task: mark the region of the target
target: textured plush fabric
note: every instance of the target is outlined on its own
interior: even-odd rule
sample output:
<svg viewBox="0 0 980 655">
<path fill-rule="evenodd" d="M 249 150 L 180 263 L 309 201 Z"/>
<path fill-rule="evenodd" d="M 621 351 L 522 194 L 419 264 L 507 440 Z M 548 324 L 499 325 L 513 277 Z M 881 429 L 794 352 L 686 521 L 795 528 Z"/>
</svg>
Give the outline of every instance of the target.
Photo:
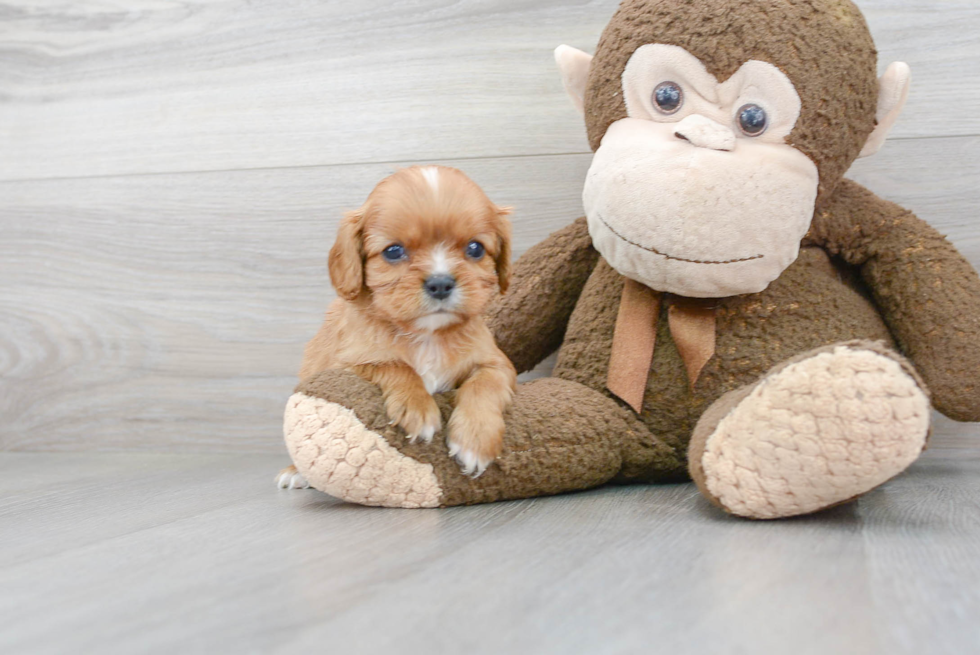
<svg viewBox="0 0 980 655">
<path fill-rule="evenodd" d="M 438 506 L 442 495 L 431 466 L 403 456 L 379 435 L 367 429 L 350 408 L 318 398 L 296 393 L 288 400 L 284 420 L 284 437 L 297 470 L 313 486 L 333 496 L 366 505 L 413 508 Z"/>
<path fill-rule="evenodd" d="M 752 141 L 783 145 L 800 117 L 801 101 L 792 81 L 775 64 L 756 60 L 748 61 L 741 65 L 736 73 L 723 82 L 710 73 L 699 59 L 678 45 L 648 44 L 640 47 L 632 54 L 622 76 L 623 97 L 630 117 L 677 125 L 679 133 L 697 146 L 728 150 L 736 149 L 735 126 L 730 123 L 734 113 L 745 99 L 739 100 L 746 91 L 755 99 L 764 99 L 767 109 L 767 125 L 764 132 L 754 137 Z M 653 105 L 653 91 L 665 80 L 682 86 L 683 100 L 676 113 L 665 114 Z"/>
<path fill-rule="evenodd" d="M 797 257 L 799 245 L 811 222 L 818 185 L 817 168 L 806 155 L 786 144 L 768 143 L 761 139 L 740 139 L 734 153 L 696 146 L 675 136 L 694 115 L 676 124 L 628 118 L 611 125 L 593 160 L 585 181 L 583 204 L 595 248 L 617 271 L 652 288 L 689 297 L 712 298 L 762 291 Z"/>
<path fill-rule="evenodd" d="M 362 424 L 406 457 L 431 466 L 442 494 L 439 504 L 453 505 L 557 493 L 611 482 L 665 482 L 686 478 L 688 442 L 704 411 L 723 394 L 755 383 L 775 367 L 798 355 L 827 345 L 856 339 L 879 340 L 906 353 L 934 393 L 934 406 L 955 418 L 973 419 L 980 410 L 977 353 L 980 331 L 980 279 L 949 243 L 911 214 L 849 182 L 841 185 L 833 202 L 818 215 L 797 261 L 764 292 L 717 300 L 717 346 L 693 390 L 689 387 L 686 370 L 669 333 L 666 303 L 659 320 L 657 344 L 641 413 L 637 416 L 605 389 L 623 278 L 591 250 L 583 221 L 577 221 L 528 252 L 518 263 L 511 293 L 494 307 L 500 343 L 527 368 L 545 356 L 555 340 L 563 340 L 554 376 L 520 387 L 507 419 L 504 455 L 478 480 L 464 477 L 449 457 L 441 437 L 429 446 L 407 444 L 403 434 L 388 424 L 379 390 L 353 375 L 328 371 L 301 384 L 297 391 L 351 408 Z M 438 397 L 445 421 L 451 412 L 451 394 Z M 585 284 L 574 281 L 592 266 Z"/>
<path fill-rule="evenodd" d="M 298 469 L 315 488 L 355 503 L 407 507 L 427 506 L 432 496 L 428 475 L 435 476 L 441 506 L 477 503 L 560 493 L 604 484 L 622 472 L 627 453 L 633 459 L 638 434 L 645 445 L 643 460 L 647 470 L 659 471 L 663 479 L 682 479 L 686 464 L 673 450 L 650 435 L 634 413 L 609 398 L 574 383 L 556 379 L 543 379 L 519 386 L 513 403 L 505 416 L 507 428 L 504 454 L 478 479 L 464 476 L 449 456 L 442 434 L 430 444 L 409 443 L 402 432 L 388 423 L 379 389 L 349 372 L 326 371 L 299 384 L 287 410 L 286 442 Z M 385 466 L 393 469 L 396 482 L 387 483 L 388 496 L 371 495 L 382 486 L 377 477 Z M 445 426 L 452 409 L 453 393 L 436 395 Z M 365 475 L 348 469 L 350 453 L 354 453 L 355 463 L 376 469 Z M 402 456 L 371 455 L 380 440 Z M 321 472 L 341 467 L 345 470 L 339 483 L 332 482 Z M 359 456 L 366 448 L 368 457 Z"/>
<path fill-rule="evenodd" d="M 911 359 L 931 390 L 936 408 L 953 419 L 964 421 L 980 421 L 980 278 L 967 260 L 936 230 L 904 208 L 881 199 L 855 183 L 845 180 L 831 201 L 815 216 L 807 241 L 821 246 L 859 269 L 862 277 L 872 291 L 875 301 L 904 354 Z"/>
<path fill-rule="evenodd" d="M 588 69 L 592 56 L 569 46 L 561 45 L 554 51 L 556 62 L 562 71 L 562 78 L 564 87 L 580 114 L 584 114 L 584 89 L 587 83 Z"/>
<path fill-rule="evenodd" d="M 777 517 L 819 509 L 863 492 L 891 477 L 915 458 L 926 436 L 928 388 L 936 408 L 957 420 L 980 420 L 980 277 L 944 237 L 905 210 L 841 178 L 874 127 L 876 107 L 875 52 L 863 19 L 849 0 L 625 0 L 603 35 L 588 80 L 584 104 L 590 139 L 596 148 L 609 125 L 625 116 L 620 77 L 632 51 L 647 43 L 674 44 L 697 56 L 719 80 L 725 80 L 753 57 L 777 65 L 793 82 L 802 102 L 800 118 L 787 140 L 815 162 L 821 177 L 816 212 L 796 260 L 763 291 L 715 299 L 715 350 L 693 387 L 668 327 L 671 297 L 666 295 L 657 324 L 656 346 L 639 413 L 634 411 L 605 388 L 625 278 L 593 249 L 584 218 L 547 238 L 517 261 L 509 293 L 492 303 L 487 320 L 502 349 L 523 372 L 559 347 L 554 377 L 520 386 L 507 415 L 503 455 L 478 479 L 465 477 L 449 457 L 442 436 L 429 445 L 411 444 L 388 421 L 379 389 L 350 374 L 326 371 L 302 383 L 296 392 L 321 401 L 297 403 L 287 439 L 299 458 L 313 463 L 307 476 L 319 488 L 338 488 L 330 477 L 314 475 L 333 454 L 348 465 L 366 448 L 391 462 L 399 480 L 409 474 L 423 496 L 403 499 L 391 484 L 389 496 L 368 472 L 369 487 L 344 473 L 339 496 L 349 500 L 399 506 L 431 504 L 432 478 L 443 506 L 558 493 L 613 482 L 664 482 L 685 479 L 691 472 L 711 500 L 746 517 Z M 838 479 L 831 463 L 834 444 L 810 438 L 821 419 L 832 419 L 828 432 L 848 443 Z M 764 444 L 776 439 L 788 454 L 783 472 Z M 452 394 L 436 397 L 445 420 L 451 411 Z M 742 484 L 739 458 L 751 454 Z M 786 471 L 795 467 L 813 479 L 792 478 Z M 790 437 L 780 422 L 790 411 Z M 823 455 L 807 461 L 814 444 Z"/>
<path fill-rule="evenodd" d="M 856 497 L 903 471 L 923 451 L 929 432 L 929 400 L 909 363 L 881 346 L 854 342 L 816 350 L 777 368 L 758 383 L 723 396 L 702 416 L 690 446 L 690 470 L 701 491 L 713 502 L 731 513 L 753 518 L 776 518 L 808 513 Z"/>
<path fill-rule="evenodd" d="M 408 459 L 431 466 L 441 494 L 441 506 L 559 493 L 609 482 L 667 482 L 686 478 L 688 442 L 704 411 L 723 394 L 753 384 L 778 365 L 820 346 L 857 339 L 880 340 L 890 348 L 897 346 L 881 314 L 893 321 L 914 320 L 932 330 L 922 333 L 896 322 L 891 328 L 915 347 L 911 361 L 935 389 L 935 405 L 948 412 L 950 399 L 965 417 L 978 410 L 974 397 L 976 368 L 969 368 L 978 341 L 960 341 L 959 351 L 945 350 L 928 337 L 960 339 L 963 328 L 976 329 L 980 280 L 949 244 L 935 236 L 930 246 L 945 254 L 950 270 L 961 270 L 957 284 L 943 284 L 960 301 L 934 305 L 925 297 L 918 301 L 919 312 L 889 312 L 887 307 L 904 307 L 901 297 L 917 288 L 891 287 L 881 302 L 882 313 L 873 299 L 882 294 L 866 284 L 890 283 L 886 271 L 909 275 L 908 260 L 883 258 L 892 266 L 871 265 L 875 236 L 905 234 L 880 220 L 890 206 L 850 182 L 841 186 L 842 205 L 864 212 L 876 230 L 863 231 L 836 224 L 831 210 L 819 217 L 798 259 L 766 292 L 717 300 L 717 347 L 692 392 L 684 365 L 669 333 L 666 304 L 660 316 L 656 347 L 642 410 L 637 416 L 604 388 L 624 279 L 599 258 L 585 284 L 570 284 L 551 257 L 570 243 L 576 256 L 562 258 L 578 276 L 591 256 L 581 220 L 551 237 L 520 259 L 512 289 L 533 313 L 525 316 L 521 305 L 497 304 L 495 316 L 506 328 L 501 343 L 523 357 L 526 367 L 547 353 L 550 343 L 534 330 L 548 324 L 553 339 L 564 337 L 554 376 L 521 386 L 506 417 L 505 453 L 476 481 L 462 475 L 452 461 L 440 436 L 430 445 L 408 444 L 403 434 L 388 424 L 379 390 L 352 374 L 328 371 L 302 383 L 296 392 L 350 408 L 361 423 Z M 445 420 L 451 412 L 452 393 L 437 397 Z M 842 257 L 832 259 L 816 242 L 829 243 Z M 915 353 L 947 353 L 933 365 L 928 354 L 920 362 Z M 905 211 L 897 216 L 935 235 Z M 920 242 L 914 241 L 897 253 L 912 256 Z M 924 306 L 945 310 L 945 316 L 921 311 Z M 575 308 L 566 324 L 565 313 L 570 305 Z M 544 289 L 563 295 L 549 298 Z M 956 385 L 956 370 L 965 384 Z M 926 277 L 915 284 L 936 280 Z"/>
<path fill-rule="evenodd" d="M 561 229 L 527 251 L 513 266 L 511 287 L 506 295 L 492 301 L 487 311 L 487 322 L 494 334 L 498 345 L 514 364 L 519 373 L 531 370 L 561 345 L 566 324 L 582 288 L 592 271 L 599 256 L 592 246 L 585 218 L 581 218 L 565 228 Z"/>
<path fill-rule="evenodd" d="M 662 314 L 641 417 L 652 433 L 677 448 L 680 457 L 685 452 L 690 435 L 702 412 L 722 394 L 754 381 L 783 360 L 827 344 L 856 339 L 892 341 L 888 330 L 848 266 L 832 262 L 825 252 L 816 248 L 803 248 L 797 261 L 763 293 L 717 300 L 716 355 L 706 364 L 692 393 L 685 368 L 670 335 L 665 307 Z M 570 321 L 554 374 L 604 392 L 614 328 L 624 279 L 601 259 L 583 292 Z M 656 473 L 633 468 L 630 476 L 653 481 Z"/>
<path fill-rule="evenodd" d="M 803 105 L 799 122 L 787 141 L 810 157 L 820 170 L 820 200 L 826 199 L 860 151 L 875 124 L 878 90 L 875 47 L 861 12 L 848 0 L 625 0 L 604 30 L 592 61 L 585 98 L 588 137 L 595 151 L 610 124 L 627 116 L 621 92 L 621 75 L 634 50 L 646 44 L 678 45 L 697 57 L 720 82 L 725 81 L 750 59 L 776 64 L 794 83 Z"/>
<path fill-rule="evenodd" d="M 879 79 L 879 90 L 878 105 L 876 115 L 876 127 L 866 142 L 859 156 L 864 157 L 870 156 L 878 152 L 884 143 L 891 129 L 897 121 L 907 101 L 910 89 L 911 79 L 910 67 L 903 62 L 891 62 L 886 71 Z"/>
</svg>

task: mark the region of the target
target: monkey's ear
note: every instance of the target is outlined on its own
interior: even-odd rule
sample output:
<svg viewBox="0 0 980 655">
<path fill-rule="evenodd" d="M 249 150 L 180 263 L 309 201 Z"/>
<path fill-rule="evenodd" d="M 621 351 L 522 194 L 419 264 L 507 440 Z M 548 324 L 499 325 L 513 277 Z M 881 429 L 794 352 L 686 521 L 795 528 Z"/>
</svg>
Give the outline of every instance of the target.
<svg viewBox="0 0 980 655">
<path fill-rule="evenodd" d="M 496 231 L 498 239 L 498 246 L 495 261 L 499 289 L 501 294 L 505 293 L 509 286 L 511 277 L 512 231 L 511 223 L 507 218 L 514 210 L 509 207 L 497 207 Z"/>
<path fill-rule="evenodd" d="M 879 80 L 879 92 L 876 119 L 877 124 L 864 146 L 858 157 L 866 157 L 877 153 L 882 146 L 890 130 L 897 120 L 908 98 L 911 73 L 908 65 L 901 62 L 891 63 Z"/>
<path fill-rule="evenodd" d="M 564 87 L 579 113 L 584 115 L 584 97 L 590 64 L 593 56 L 567 45 L 560 45 L 553 53 L 560 69 Z"/>
<path fill-rule="evenodd" d="M 328 268 L 331 280 L 339 295 L 346 300 L 354 300 L 361 292 L 364 282 L 363 240 L 364 208 L 349 212 L 344 217 L 340 225 L 335 243 L 330 251 L 328 259 Z"/>
</svg>

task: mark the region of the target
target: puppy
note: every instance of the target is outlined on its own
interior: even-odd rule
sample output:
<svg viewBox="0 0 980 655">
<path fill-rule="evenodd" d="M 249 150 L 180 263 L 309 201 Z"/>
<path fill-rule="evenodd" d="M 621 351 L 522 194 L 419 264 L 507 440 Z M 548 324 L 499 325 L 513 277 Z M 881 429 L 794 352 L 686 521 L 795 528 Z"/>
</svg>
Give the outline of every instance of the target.
<svg viewBox="0 0 980 655">
<path fill-rule="evenodd" d="M 329 257 L 329 276 L 340 297 L 329 306 L 323 326 L 306 347 L 300 374 L 301 380 L 329 368 L 348 370 L 381 387 L 388 417 L 406 431 L 409 441 L 429 442 L 442 427 L 440 413 L 432 394 L 458 388 L 455 408 L 448 422 L 448 449 L 466 475 L 479 476 L 501 452 L 504 429 L 503 412 L 511 401 L 516 385 L 516 369 L 498 347 L 480 314 L 496 291 L 506 292 L 510 274 L 510 209 L 495 206 L 475 183 L 457 169 L 439 166 L 414 166 L 397 172 L 379 183 L 362 207 L 345 215 Z M 284 477 L 280 475 L 280 486 L 298 486 Z"/>
</svg>

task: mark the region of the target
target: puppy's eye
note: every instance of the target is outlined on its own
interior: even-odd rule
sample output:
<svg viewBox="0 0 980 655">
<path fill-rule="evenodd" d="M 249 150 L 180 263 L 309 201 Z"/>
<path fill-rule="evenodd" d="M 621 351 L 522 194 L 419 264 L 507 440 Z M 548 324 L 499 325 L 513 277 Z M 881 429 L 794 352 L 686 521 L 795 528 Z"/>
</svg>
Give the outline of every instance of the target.
<svg viewBox="0 0 980 655">
<path fill-rule="evenodd" d="M 389 246 L 382 251 L 382 255 L 385 260 L 392 263 L 400 261 L 406 257 L 407 255 L 406 249 L 401 244 L 394 244 Z"/>
<path fill-rule="evenodd" d="M 485 247 L 479 241 L 471 241 L 466 248 L 466 254 L 470 259 L 479 260 L 485 255 Z"/>
<path fill-rule="evenodd" d="M 667 115 L 673 114 L 679 110 L 683 103 L 683 92 L 679 85 L 673 82 L 668 81 L 660 84 L 654 89 L 652 96 L 653 103 L 660 112 Z"/>
<path fill-rule="evenodd" d="M 768 125 L 767 115 L 764 109 L 754 104 L 748 104 L 741 107 L 738 112 L 738 124 L 742 132 L 748 136 L 757 136 L 763 133 L 766 129 Z"/>
</svg>

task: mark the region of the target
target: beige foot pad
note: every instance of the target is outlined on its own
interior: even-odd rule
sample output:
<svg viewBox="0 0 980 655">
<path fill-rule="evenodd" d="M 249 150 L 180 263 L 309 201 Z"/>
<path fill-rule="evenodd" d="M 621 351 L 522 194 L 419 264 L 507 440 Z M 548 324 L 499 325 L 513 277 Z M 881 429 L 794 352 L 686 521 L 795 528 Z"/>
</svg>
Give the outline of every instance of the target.
<svg viewBox="0 0 980 655">
<path fill-rule="evenodd" d="M 704 493 L 714 502 L 733 514 L 754 518 L 779 518 L 809 513 L 852 499 L 878 486 L 906 469 L 923 451 L 929 433 L 930 405 L 926 394 L 895 354 L 842 344 L 823 350 L 770 374 L 755 386 L 724 397 L 702 419 L 691 445 L 691 473 Z"/>
<path fill-rule="evenodd" d="M 439 507 L 442 494 L 432 466 L 407 457 L 391 446 L 378 434 L 366 428 L 353 411 L 341 405 L 296 392 L 287 402 L 284 419 L 284 436 L 289 453 L 298 471 L 315 488 L 339 499 L 364 505 L 404 508 Z"/>
</svg>

